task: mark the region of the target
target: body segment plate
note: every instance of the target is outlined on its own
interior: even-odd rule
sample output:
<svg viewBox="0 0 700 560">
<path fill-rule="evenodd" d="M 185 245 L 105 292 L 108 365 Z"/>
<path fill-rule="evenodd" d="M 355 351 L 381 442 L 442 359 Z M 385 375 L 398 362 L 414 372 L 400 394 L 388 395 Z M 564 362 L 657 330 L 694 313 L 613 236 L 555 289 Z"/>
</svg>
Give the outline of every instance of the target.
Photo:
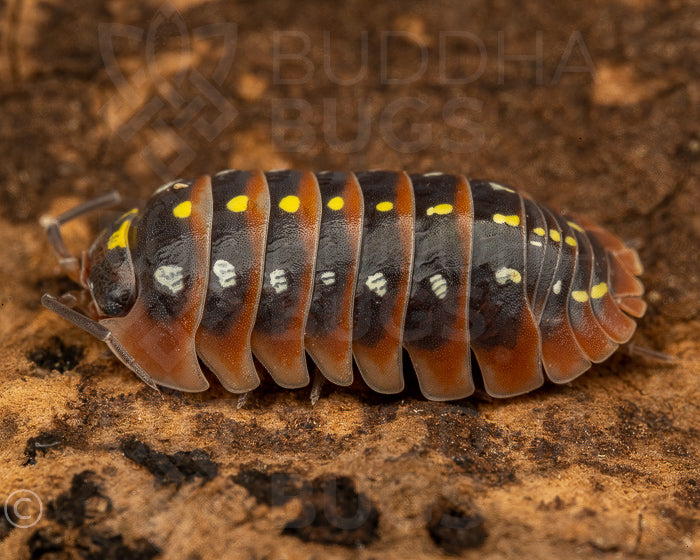
<svg viewBox="0 0 700 560">
<path fill-rule="evenodd" d="M 225 171 L 213 177 L 213 202 L 214 206 L 209 280 L 204 315 L 196 337 L 198 355 L 217 377 L 226 389 L 236 394 L 254 389 L 260 383 L 251 353 L 251 336 L 256 317 L 262 286 L 270 205 L 268 189 L 264 174 L 259 171 Z"/>
<path fill-rule="evenodd" d="M 175 182 L 153 195 L 136 223 L 135 245 L 133 253 L 137 277 L 138 296 L 127 316 L 100 321 L 138 363 L 159 385 L 185 391 L 204 391 L 209 385 L 202 373 L 195 349 L 195 334 L 202 317 L 208 280 L 212 202 L 211 180 L 207 175 L 194 182 Z"/>
<path fill-rule="evenodd" d="M 409 297 L 413 257 L 414 198 L 410 178 L 404 173 L 373 171 L 356 174 L 362 189 L 365 204 L 364 215 L 364 231 L 354 307 L 353 350 L 358 367 L 366 383 L 378 393 L 396 393 L 403 389 L 402 361 L 403 325 Z"/>
<path fill-rule="evenodd" d="M 469 284 L 473 213 L 471 194 L 467 180 L 462 176 L 439 174 L 411 175 L 415 197 L 415 246 L 411 292 L 404 332 L 404 346 L 410 355 L 423 394 L 431 400 L 449 400 L 467 397 L 474 391 L 471 369 L 468 322 Z"/>
<path fill-rule="evenodd" d="M 591 363 L 582 352 L 578 344 L 569 320 L 568 305 L 576 264 L 576 253 L 570 245 L 566 244 L 562 229 L 553 213 L 543 206 L 542 208 L 549 230 L 549 237 L 552 247 L 556 247 L 559 254 L 559 264 L 539 322 L 542 345 L 542 359 L 544 368 L 550 380 L 560 383 L 568 382 L 590 367 Z"/>
<path fill-rule="evenodd" d="M 603 328 L 614 342 L 622 344 L 628 341 L 632 336 L 636 328 L 635 321 L 623 313 L 615 302 L 611 293 L 611 287 L 610 270 L 608 266 L 608 255 L 597 236 L 588 234 L 589 239 L 594 256 L 594 263 L 593 284 L 598 287 L 598 297 L 593 297 L 591 303 L 594 314 Z M 640 298 L 633 299 L 645 303 Z"/>
<path fill-rule="evenodd" d="M 316 255 L 321 218 L 321 199 L 317 181 L 313 173 L 297 171 L 277 171 L 265 173 L 270 193 L 270 217 L 265 258 L 264 279 L 255 325 L 252 336 L 252 347 L 255 355 L 270 373 L 277 384 L 287 388 L 296 388 L 304 386 L 309 382 L 304 345 L 304 333 L 313 287 Z"/>
<path fill-rule="evenodd" d="M 487 392 L 496 397 L 512 396 L 530 391 L 540 386 L 544 380 L 541 369 L 539 333 L 527 300 L 525 284 L 525 230 L 523 204 L 519 194 L 509 187 L 487 181 L 470 181 L 474 208 L 474 233 L 469 317 L 472 349 L 478 362 Z"/>
<path fill-rule="evenodd" d="M 576 267 L 572 283 L 571 293 L 568 302 L 568 312 L 571 325 L 580 348 L 589 360 L 596 363 L 601 362 L 609 357 L 618 347 L 608 336 L 595 317 L 592 307 L 592 296 L 598 296 L 598 288 L 593 289 L 593 253 L 588 239 L 583 232 L 579 232 L 570 225 L 564 217 L 558 215 L 558 220 L 562 230 L 564 245 L 572 246 L 577 250 Z"/>
<path fill-rule="evenodd" d="M 321 194 L 322 213 L 312 301 L 307 322 L 305 339 L 306 349 L 327 379 L 339 385 L 349 385 L 353 378 L 352 338 L 355 285 L 359 266 L 363 221 L 363 200 L 359 183 L 353 173 L 343 172 L 325 172 L 316 174 Z"/>
</svg>

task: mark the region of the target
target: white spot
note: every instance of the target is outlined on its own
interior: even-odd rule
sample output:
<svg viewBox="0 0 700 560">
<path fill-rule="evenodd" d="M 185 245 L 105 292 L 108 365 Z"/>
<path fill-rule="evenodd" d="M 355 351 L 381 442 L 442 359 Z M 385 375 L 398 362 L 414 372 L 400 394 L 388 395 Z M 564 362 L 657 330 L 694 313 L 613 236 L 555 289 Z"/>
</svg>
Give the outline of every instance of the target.
<svg viewBox="0 0 700 560">
<path fill-rule="evenodd" d="M 277 294 L 280 294 L 288 289 L 288 283 L 285 271 L 281 269 L 277 269 L 270 273 L 270 281 L 271 285 Z"/>
<path fill-rule="evenodd" d="M 533 240 L 529 242 L 531 245 L 539 247 L 542 247 L 542 242 L 534 240 Z"/>
<path fill-rule="evenodd" d="M 515 192 L 514 190 L 494 182 L 489 182 L 489 184 L 494 190 L 501 191 L 511 192 L 511 193 Z"/>
<path fill-rule="evenodd" d="M 502 285 L 506 284 L 509 280 L 516 284 L 522 282 L 522 277 L 519 271 L 511 268 L 503 267 L 495 272 L 495 278 L 498 283 Z"/>
<path fill-rule="evenodd" d="M 154 277 L 157 282 L 172 292 L 172 294 L 176 294 L 183 289 L 184 285 L 183 278 L 183 271 L 182 267 L 175 265 L 162 265 L 154 272 Z"/>
<path fill-rule="evenodd" d="M 377 273 L 370 275 L 366 281 L 366 286 L 373 292 L 380 297 L 382 297 L 386 294 L 387 290 L 387 281 L 382 272 L 377 272 Z"/>
<path fill-rule="evenodd" d="M 336 281 L 336 277 L 334 272 L 332 271 L 326 271 L 321 274 L 320 278 L 323 284 L 327 286 L 329 286 L 334 285 Z"/>
<path fill-rule="evenodd" d="M 562 282 L 563 281 L 559 280 L 553 285 L 552 290 L 553 292 L 558 295 L 561 292 Z"/>
<path fill-rule="evenodd" d="M 227 170 L 222 170 L 218 172 L 213 176 L 217 177 L 222 176 L 233 172 L 237 170 L 233 169 L 225 169 Z"/>
<path fill-rule="evenodd" d="M 431 284 L 431 288 L 433 292 L 438 299 L 445 299 L 447 292 L 447 283 L 443 276 L 439 273 L 430 277 L 429 280 Z"/>
<path fill-rule="evenodd" d="M 429 173 L 424 173 L 423 176 L 426 177 L 441 176 L 445 174 L 442 172 L 427 172 Z"/>
<path fill-rule="evenodd" d="M 155 192 L 152 194 L 157 194 L 167 189 L 177 183 L 183 181 L 180 179 L 173 181 L 164 184 L 157 188 Z"/>
<path fill-rule="evenodd" d="M 219 258 L 214 264 L 212 270 L 218 279 L 221 286 L 223 288 L 231 287 L 236 285 L 236 274 L 234 265 L 227 261 Z"/>
</svg>

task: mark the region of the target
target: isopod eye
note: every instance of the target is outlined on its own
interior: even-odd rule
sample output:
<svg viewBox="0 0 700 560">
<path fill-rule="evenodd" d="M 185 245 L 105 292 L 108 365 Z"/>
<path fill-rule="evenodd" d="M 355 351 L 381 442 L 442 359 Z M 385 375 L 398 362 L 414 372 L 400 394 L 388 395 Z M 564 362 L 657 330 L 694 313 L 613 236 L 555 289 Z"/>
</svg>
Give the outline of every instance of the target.
<svg viewBox="0 0 700 560">
<path fill-rule="evenodd" d="M 100 234 L 87 253 L 84 265 L 88 271 L 87 284 L 95 304 L 103 315 L 115 317 L 125 315 L 133 304 L 136 298 L 136 276 L 129 242 L 131 225 L 138 213 L 133 210 L 121 217 Z"/>
</svg>

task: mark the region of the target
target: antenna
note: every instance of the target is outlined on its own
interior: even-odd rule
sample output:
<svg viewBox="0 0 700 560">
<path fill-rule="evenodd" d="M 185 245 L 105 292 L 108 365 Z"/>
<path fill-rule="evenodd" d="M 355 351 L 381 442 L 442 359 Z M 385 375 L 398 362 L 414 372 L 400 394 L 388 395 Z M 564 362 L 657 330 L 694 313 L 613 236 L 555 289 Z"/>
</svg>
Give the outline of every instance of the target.
<svg viewBox="0 0 700 560">
<path fill-rule="evenodd" d="M 75 280 L 78 278 L 80 269 L 78 258 L 72 255 L 67 248 L 63 239 L 60 229 L 62 225 L 78 217 L 100 209 L 116 205 L 121 201 L 121 197 L 118 192 L 114 191 L 99 197 L 85 202 L 67 211 L 55 218 L 48 216 L 42 216 L 39 221 L 40 225 L 42 226 L 63 270 Z"/>
<path fill-rule="evenodd" d="M 121 344 L 112 336 L 112 332 L 107 328 L 96 321 L 70 308 L 59 301 L 58 298 L 48 294 L 44 294 L 41 299 L 42 305 L 51 311 L 62 317 L 74 325 L 107 344 L 117 357 L 145 383 L 152 388 L 158 391 L 158 387 L 152 377 L 147 374 Z"/>
</svg>

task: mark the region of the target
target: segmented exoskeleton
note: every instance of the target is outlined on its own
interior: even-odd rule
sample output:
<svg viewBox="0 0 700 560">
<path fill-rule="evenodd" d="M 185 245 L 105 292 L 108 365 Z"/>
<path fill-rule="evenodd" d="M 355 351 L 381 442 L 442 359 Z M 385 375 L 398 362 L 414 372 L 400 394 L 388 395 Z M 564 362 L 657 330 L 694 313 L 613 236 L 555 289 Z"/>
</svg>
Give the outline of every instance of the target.
<svg viewBox="0 0 700 560">
<path fill-rule="evenodd" d="M 353 356 L 366 385 L 381 393 L 395 393 L 403 390 L 402 347 L 408 351 L 424 396 L 434 400 L 460 399 L 474 392 L 469 349 L 475 354 L 487 393 L 498 398 L 519 395 L 541 386 L 546 376 L 557 384 L 570 381 L 629 341 L 645 309 L 638 254 L 594 223 L 560 215 L 503 184 L 440 173 L 368 172 L 228 171 L 193 181 L 174 181 L 159 188 L 141 211 L 130 210 L 101 233 L 83 259 L 80 282 L 92 295 L 94 321 L 70 309 L 51 296 L 43 296 L 44 304 L 107 343 L 117 356 L 146 382 L 185 391 L 202 391 L 209 387 L 200 367 L 200 359 L 230 392 L 247 393 L 260 383 L 252 355 L 262 363 L 277 384 L 291 389 L 308 385 L 307 352 L 326 378 L 339 385 L 351 384 Z M 92 208 L 89 204 L 46 224 L 51 240 L 66 263 L 73 263 L 61 240 L 58 225 Z"/>
</svg>

